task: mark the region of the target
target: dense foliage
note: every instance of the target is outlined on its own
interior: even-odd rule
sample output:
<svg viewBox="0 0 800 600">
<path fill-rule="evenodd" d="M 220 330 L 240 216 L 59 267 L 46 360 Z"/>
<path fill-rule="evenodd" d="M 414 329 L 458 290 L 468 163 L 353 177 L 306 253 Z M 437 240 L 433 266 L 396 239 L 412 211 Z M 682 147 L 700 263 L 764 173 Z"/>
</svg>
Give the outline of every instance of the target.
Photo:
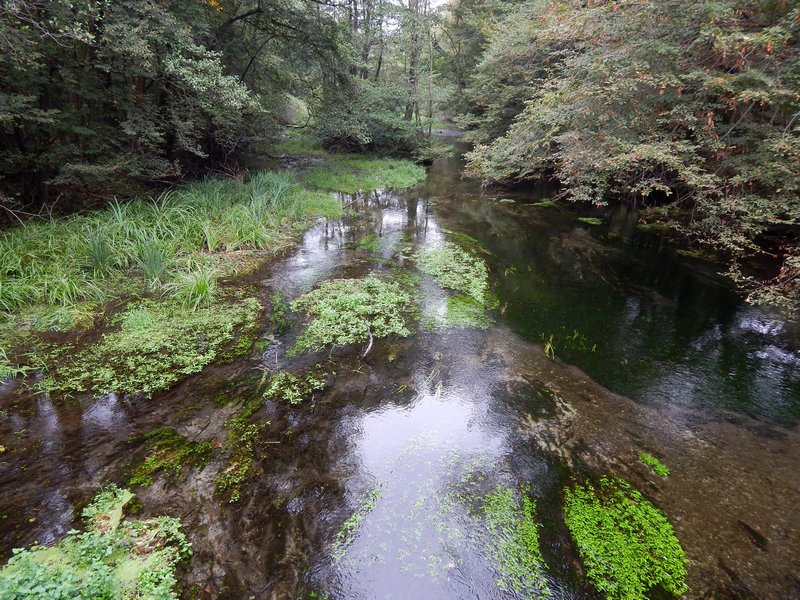
<svg viewBox="0 0 800 600">
<path fill-rule="evenodd" d="M 525 2 L 496 26 L 471 82 L 471 122 L 477 147 L 469 156 L 469 171 L 487 180 L 512 181 L 553 175 L 563 184 L 565 197 L 600 204 L 616 197 L 650 209 L 647 220 L 661 219 L 734 258 L 765 251 L 784 260 L 784 269 L 768 287 L 756 290 L 751 299 L 798 303 L 797 233 L 800 222 L 800 97 L 800 49 L 796 41 L 800 28 L 800 8 L 786 0 L 723 0 L 648 2 L 550 2 L 538 0 Z"/>
<path fill-rule="evenodd" d="M 432 116 L 431 8 L 428 1 L 414 0 L 399 5 L 385 0 L 354 0 L 345 4 L 324 1 L 134 0 L 11 0 L 0 2 L 0 219 L 12 220 L 54 205 L 63 210 L 64 198 L 82 203 L 115 195 L 132 196 L 136 185 L 168 182 L 215 166 L 228 173 L 238 170 L 238 152 L 254 140 L 274 140 L 288 127 L 313 128 L 327 147 L 339 150 L 373 150 L 410 155 L 423 141 L 422 62 L 428 52 L 427 118 Z"/>
<path fill-rule="evenodd" d="M 602 478 L 597 487 L 587 484 L 565 489 L 564 520 L 577 545 L 589 578 L 609 599 L 642 600 L 648 598 L 655 587 L 676 596 L 684 594 L 688 589 L 685 582 L 687 559 L 671 525 L 663 513 L 623 480 Z"/>
<path fill-rule="evenodd" d="M 123 520 L 123 509 L 134 497 L 130 491 L 112 486 L 100 493 L 83 512 L 86 528 L 85 532 L 72 531 L 55 546 L 49 548 L 37 546 L 30 549 L 17 549 L 7 565 L 0 570 L 0 599 L 7 600 L 39 599 L 44 598 L 56 600 L 113 598 L 123 600 L 141 598 L 156 600 L 177 599 L 175 569 L 178 563 L 191 555 L 191 546 L 184 536 L 178 519 L 166 517 L 144 520 Z"/>
<path fill-rule="evenodd" d="M 296 354 L 309 350 L 320 350 L 327 346 L 334 348 L 369 341 L 368 351 L 374 338 L 381 338 L 393 335 L 404 337 L 411 333 L 408 327 L 409 316 L 414 314 L 413 295 L 398 282 L 370 275 L 362 279 L 337 279 L 324 282 L 318 287 L 292 302 L 291 309 L 305 312 L 310 319 L 306 329 L 299 335 L 291 352 Z"/>
</svg>

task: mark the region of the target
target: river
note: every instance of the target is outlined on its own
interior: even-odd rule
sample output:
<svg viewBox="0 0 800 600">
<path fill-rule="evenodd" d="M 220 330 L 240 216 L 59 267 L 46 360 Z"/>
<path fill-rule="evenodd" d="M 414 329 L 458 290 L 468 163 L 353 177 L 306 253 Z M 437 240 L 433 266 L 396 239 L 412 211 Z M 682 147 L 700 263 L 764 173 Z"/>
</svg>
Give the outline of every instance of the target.
<svg viewBox="0 0 800 600">
<path fill-rule="evenodd" d="M 491 540 L 479 515 L 453 493 L 466 487 L 521 486 L 536 498 L 547 590 L 555 598 L 596 598 L 597 593 L 584 576 L 561 514 L 562 490 L 576 477 L 607 474 L 625 478 L 667 515 L 688 556 L 688 598 L 800 598 L 800 331 L 778 314 L 742 303 L 709 265 L 676 254 L 657 238 L 634 229 L 635 216 L 621 209 L 597 208 L 605 224 L 582 221 L 572 208 L 551 206 L 547 187 L 499 194 L 460 177 L 460 159 L 436 160 L 424 184 L 402 193 L 380 191 L 348 198 L 348 216 L 313 227 L 294 251 L 250 276 L 247 282 L 266 302 L 277 289 L 290 300 L 325 279 L 386 271 L 391 263 L 413 271 L 413 252 L 441 243 L 447 231 L 464 232 L 481 243 L 499 305 L 488 328 L 432 329 L 422 324 L 409 338 L 378 341 L 363 360 L 363 348 L 289 358 L 285 353 L 301 327 L 297 324 L 231 364 L 213 366 L 150 400 L 112 396 L 57 402 L 8 382 L 0 390 L 0 499 L 0 552 L 35 542 L 52 543 L 77 523 L 76 510 L 105 482 L 126 483 L 131 467 L 147 450 L 139 436 L 165 425 L 192 439 L 221 442 L 235 406 L 218 398 L 248 397 L 264 369 L 298 370 L 319 364 L 334 375 L 328 388 L 300 407 L 269 400 L 255 416 L 265 427 L 257 458 L 258 476 L 244 487 L 240 501 L 228 504 L 214 494 L 216 473 L 225 463 L 219 450 L 204 468 L 190 471 L 185 481 L 163 481 L 136 491 L 144 513 L 181 516 L 194 547 L 194 557 L 181 575 L 198 598 L 525 598 L 525 592 L 502 584 L 486 550 Z M 424 275 L 419 283 L 423 317 L 440 309 L 443 293 Z M 659 456 L 672 472 L 660 479 L 637 459 L 640 450 Z M 377 245 L 357 246 L 369 234 L 377 234 Z M 548 357 L 542 342 L 553 344 Z"/>
</svg>

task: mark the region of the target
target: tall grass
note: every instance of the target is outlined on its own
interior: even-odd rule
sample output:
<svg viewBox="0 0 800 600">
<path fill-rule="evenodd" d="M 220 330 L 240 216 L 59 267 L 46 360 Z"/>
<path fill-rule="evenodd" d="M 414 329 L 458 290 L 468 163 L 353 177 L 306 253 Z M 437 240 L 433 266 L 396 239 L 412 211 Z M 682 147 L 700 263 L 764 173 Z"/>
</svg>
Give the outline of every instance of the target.
<svg viewBox="0 0 800 600">
<path fill-rule="evenodd" d="M 297 223 L 322 214 L 335 215 L 340 208 L 337 201 L 300 187 L 289 173 L 255 173 L 249 183 L 233 180 L 209 179 L 172 190 L 155 199 L 137 199 L 129 202 L 113 201 L 104 210 L 57 220 L 33 222 L 0 232 L 0 315 L 11 316 L 43 307 L 59 309 L 61 315 L 80 311 L 82 303 L 99 301 L 124 290 L 174 284 L 176 289 L 194 289 L 188 296 L 205 302 L 214 295 L 213 277 L 195 265 L 214 263 L 223 252 L 246 249 L 266 250 L 284 246 L 292 236 Z M 214 260 L 196 260 L 200 255 L 213 256 Z"/>
</svg>

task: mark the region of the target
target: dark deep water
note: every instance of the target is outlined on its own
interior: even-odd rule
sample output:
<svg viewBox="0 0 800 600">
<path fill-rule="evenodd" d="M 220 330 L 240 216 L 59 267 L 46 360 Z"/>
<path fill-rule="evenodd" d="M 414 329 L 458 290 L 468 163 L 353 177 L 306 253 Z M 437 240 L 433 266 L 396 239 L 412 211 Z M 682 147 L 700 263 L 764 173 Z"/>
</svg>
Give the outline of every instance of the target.
<svg viewBox="0 0 800 600">
<path fill-rule="evenodd" d="M 548 191 L 496 195 L 460 178 L 459 160 L 436 161 L 425 184 L 406 193 L 378 192 L 358 197 L 346 219 L 316 225 L 292 254 L 259 272 L 254 281 L 265 300 L 277 289 L 291 299 L 324 279 L 387 271 L 387 261 L 413 271 L 413 250 L 441 243 L 446 230 L 465 232 L 483 244 L 499 306 L 488 329 L 419 330 L 410 338 L 378 342 L 365 361 L 359 358 L 362 349 L 288 359 L 285 352 L 299 328 L 267 340 L 266 348 L 231 364 L 211 367 L 151 401 L 113 396 L 60 403 L 25 391 L 14 381 L 0 388 L 0 480 L 2 552 L 36 541 L 50 544 L 74 524 L 75 509 L 107 481 L 122 483 L 146 449 L 134 437 L 166 424 L 197 440 L 225 440 L 224 426 L 236 406 L 219 406 L 218 397 L 247 398 L 264 367 L 297 371 L 319 363 L 336 374 L 330 387 L 298 408 L 269 400 L 256 417 L 267 424 L 258 457 L 258 473 L 235 504 L 223 504 L 214 494 L 214 475 L 225 464 L 222 451 L 184 481 L 161 481 L 137 493 L 147 513 L 181 516 L 196 550 L 185 577 L 200 598 L 526 598 L 527 592 L 498 585 L 498 572 L 486 551 L 491 537 L 474 509 L 453 499 L 466 496 L 477 473 L 483 486 L 528 486 L 537 501 L 547 585 L 554 598 L 596 598 L 582 573 L 560 513 L 561 491 L 574 475 L 618 474 L 642 490 L 672 521 L 689 558 L 689 598 L 800 598 L 800 431 L 800 334 L 797 327 L 771 311 L 742 304 L 710 267 L 677 256 L 651 236 L 635 232 L 632 215 L 609 209 L 604 226 L 584 224 L 571 209 L 535 205 Z M 636 461 L 639 449 L 655 453 L 673 470 L 668 480 L 661 480 Z M 441 310 L 443 296 L 426 276 L 420 283 L 424 316 Z M 358 526 L 346 546 L 336 546 L 337 534 L 348 520 Z M 359 249 L 355 243 L 371 232 L 379 235 L 378 251 Z M 545 356 L 541 343 L 551 337 L 557 361 Z"/>
</svg>

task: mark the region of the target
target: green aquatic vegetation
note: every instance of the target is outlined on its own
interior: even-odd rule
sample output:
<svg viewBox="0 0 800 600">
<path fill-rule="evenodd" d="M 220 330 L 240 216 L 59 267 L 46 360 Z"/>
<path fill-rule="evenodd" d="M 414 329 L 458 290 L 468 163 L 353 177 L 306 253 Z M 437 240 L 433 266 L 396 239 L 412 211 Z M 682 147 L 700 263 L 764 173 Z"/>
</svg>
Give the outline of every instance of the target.
<svg viewBox="0 0 800 600">
<path fill-rule="evenodd" d="M 376 233 L 370 233 L 366 235 L 359 241 L 358 246 L 359 249 L 370 252 L 376 252 L 380 251 L 381 247 L 381 239 Z"/>
<path fill-rule="evenodd" d="M 590 225 L 600 225 L 602 224 L 602 220 L 596 217 L 579 217 L 576 219 L 580 222 Z"/>
<path fill-rule="evenodd" d="M 153 484 L 155 476 L 160 473 L 168 477 L 175 478 L 181 475 L 186 467 L 202 468 L 206 465 L 213 451 L 211 442 L 197 442 L 186 438 L 180 435 L 172 428 L 164 427 L 155 430 L 139 438 L 147 443 L 148 449 L 146 457 L 133 471 L 128 485 L 146 487 Z"/>
<path fill-rule="evenodd" d="M 66 348 L 42 359 L 48 370 L 43 386 L 50 391 L 66 393 L 79 392 L 107 393 L 114 392 L 151 394 L 156 391 L 168 388 L 184 376 L 195 373 L 223 354 L 224 348 L 236 339 L 238 331 L 252 325 L 261 312 L 261 306 L 255 298 L 247 298 L 233 302 L 220 302 L 194 310 L 176 302 L 145 300 L 132 305 L 111 323 L 115 327 L 96 342 L 75 352 Z"/>
<path fill-rule="evenodd" d="M 644 464 L 652 469 L 655 474 L 661 477 L 665 477 L 669 476 L 670 472 L 669 468 L 655 456 L 645 451 L 640 451 L 638 454 L 639 460 Z"/>
<path fill-rule="evenodd" d="M 434 329 L 438 327 L 455 327 L 466 328 L 473 327 L 483 329 L 489 328 L 494 322 L 492 318 L 486 313 L 485 306 L 479 303 L 471 296 L 464 294 L 458 294 L 447 298 L 445 302 L 444 313 L 441 315 L 436 315 L 430 322 L 430 328 Z"/>
<path fill-rule="evenodd" d="M 293 405 L 297 405 L 317 391 L 324 389 L 326 385 L 324 374 L 320 375 L 313 373 L 297 376 L 287 372 L 279 372 L 273 376 L 264 394 L 264 398 L 276 398 Z"/>
<path fill-rule="evenodd" d="M 355 155 L 329 155 L 323 164 L 312 168 L 303 174 L 303 179 L 305 183 L 317 189 L 347 193 L 354 193 L 382 188 L 402 189 L 414 186 L 425 178 L 426 172 L 424 168 L 408 160 L 371 158 Z"/>
<path fill-rule="evenodd" d="M 536 520 L 536 501 L 523 491 L 518 499 L 515 490 L 508 486 L 501 484 L 483 498 L 482 512 L 489 535 L 486 550 L 489 558 L 499 573 L 498 585 L 503 592 L 513 590 L 528 597 L 549 597 L 549 591 L 544 574 L 544 562 L 541 552 L 539 540 L 539 526 Z"/>
<path fill-rule="evenodd" d="M 298 337 L 289 354 L 296 355 L 308 350 L 320 350 L 327 346 L 334 348 L 369 341 L 368 352 L 374 338 L 383 338 L 393 334 L 403 337 L 410 335 L 407 321 L 415 312 L 416 307 L 411 292 L 398 282 L 373 275 L 360 279 L 337 279 L 324 282 L 315 289 L 292 302 L 291 306 L 293 310 L 305 312 L 310 319 L 306 328 Z"/>
<path fill-rule="evenodd" d="M 179 519 L 165 517 L 143 520 L 124 520 L 124 509 L 134 497 L 130 491 L 112 486 L 103 490 L 83 512 L 86 525 L 84 532 L 72 530 L 53 547 L 35 546 L 29 549 L 16 549 L 7 565 L 0 569 L 0 598 L 6 600 L 29 598 L 66 598 L 134 600 L 140 598 L 155 600 L 172 600 L 177 598 L 175 568 L 192 554 L 191 546 L 183 533 Z"/>
<path fill-rule="evenodd" d="M 280 335 L 286 331 L 291 325 L 291 321 L 287 315 L 290 309 L 289 305 L 284 295 L 280 291 L 276 291 L 271 295 L 272 312 L 270 318 L 270 325 L 273 327 L 276 334 Z"/>
<path fill-rule="evenodd" d="M 441 287 L 469 295 L 477 302 L 484 305 L 490 301 L 488 278 L 488 270 L 484 261 L 454 244 L 446 241 L 441 247 L 437 248 L 424 249 L 416 254 L 415 258 L 418 267 L 422 272 L 432 276 Z"/>
<path fill-rule="evenodd" d="M 654 588 L 660 588 L 676 597 L 686 593 L 686 557 L 672 526 L 663 513 L 622 479 L 610 479 L 603 477 L 596 487 L 589 483 L 565 489 L 564 518 L 583 560 L 588 577 L 607 598 L 625 600 L 646 599 Z"/>
<path fill-rule="evenodd" d="M 463 232 L 452 230 L 442 230 L 448 240 L 456 244 L 462 248 L 476 254 L 482 253 L 487 254 L 489 253 L 483 244 L 471 236 Z"/>
<path fill-rule="evenodd" d="M 352 515 L 341 525 L 331 546 L 331 555 L 336 559 L 341 559 L 344 555 L 347 549 L 355 539 L 364 520 L 374 509 L 381 495 L 381 485 L 379 484 L 367 492 Z"/>
<path fill-rule="evenodd" d="M 270 422 L 255 423 L 251 421 L 255 412 L 262 406 L 263 402 L 259 396 L 246 402 L 225 424 L 228 433 L 226 441 L 226 446 L 230 452 L 230 456 L 224 469 L 218 472 L 216 478 L 216 488 L 218 495 L 227 496 L 228 503 L 235 503 L 240 499 L 242 486 L 255 476 L 256 472 L 255 456 L 257 443 L 261 438 L 263 431 Z"/>
</svg>

